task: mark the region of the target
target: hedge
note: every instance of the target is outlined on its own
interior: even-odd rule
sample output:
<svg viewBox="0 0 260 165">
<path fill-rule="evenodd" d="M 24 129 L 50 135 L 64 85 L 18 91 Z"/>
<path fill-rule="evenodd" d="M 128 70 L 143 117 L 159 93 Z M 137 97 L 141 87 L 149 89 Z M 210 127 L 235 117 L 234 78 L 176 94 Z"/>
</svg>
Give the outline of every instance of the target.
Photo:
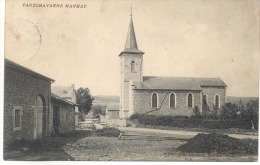
<svg viewBox="0 0 260 165">
<path fill-rule="evenodd" d="M 159 116 L 147 115 L 139 114 L 135 114 L 130 117 L 130 118 L 134 123 L 143 125 L 160 126 L 178 127 L 183 128 L 199 128 L 220 129 L 237 128 L 246 129 L 251 129 L 251 123 L 249 120 L 243 119 L 209 119 L 192 117 L 172 116 Z"/>
</svg>

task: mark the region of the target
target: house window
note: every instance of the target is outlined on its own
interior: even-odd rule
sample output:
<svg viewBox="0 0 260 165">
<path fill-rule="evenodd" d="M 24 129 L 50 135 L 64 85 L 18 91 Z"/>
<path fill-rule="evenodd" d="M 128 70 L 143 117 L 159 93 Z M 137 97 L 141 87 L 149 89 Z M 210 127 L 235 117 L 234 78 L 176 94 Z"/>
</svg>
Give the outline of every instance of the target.
<svg viewBox="0 0 260 165">
<path fill-rule="evenodd" d="M 158 97 L 156 93 L 153 93 L 152 96 L 152 108 L 157 108 L 158 104 Z"/>
<path fill-rule="evenodd" d="M 22 107 L 20 106 L 14 106 L 13 109 L 13 131 L 21 130 L 22 126 L 22 117 L 21 119 L 22 115 Z"/>
<path fill-rule="evenodd" d="M 188 97 L 188 108 L 192 108 L 193 106 L 193 101 L 192 94 L 189 94 Z"/>
<path fill-rule="evenodd" d="M 131 64 L 131 72 L 135 72 L 135 61 L 132 61 Z"/>
<path fill-rule="evenodd" d="M 215 97 L 215 108 L 220 108 L 219 100 L 219 96 L 217 94 Z"/>
<path fill-rule="evenodd" d="M 176 99 L 175 101 L 176 97 L 175 99 L 175 95 L 176 94 L 172 93 L 170 95 L 170 108 L 175 108 L 176 106 Z"/>
<path fill-rule="evenodd" d="M 116 112 L 116 116 L 119 116 L 119 112 Z"/>
</svg>

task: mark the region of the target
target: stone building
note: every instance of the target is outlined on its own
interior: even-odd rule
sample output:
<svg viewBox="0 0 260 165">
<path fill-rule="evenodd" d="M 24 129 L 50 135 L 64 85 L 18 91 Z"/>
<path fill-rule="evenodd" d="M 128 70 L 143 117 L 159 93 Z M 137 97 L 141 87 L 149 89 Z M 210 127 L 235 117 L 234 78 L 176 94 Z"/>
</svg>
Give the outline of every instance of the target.
<svg viewBox="0 0 260 165">
<path fill-rule="evenodd" d="M 75 108 L 76 104 L 72 102 L 62 98 L 52 93 L 51 96 L 51 108 L 53 112 L 53 130 L 54 134 L 58 134 L 71 132 L 75 130 Z"/>
<path fill-rule="evenodd" d="M 121 62 L 121 79 L 120 108 L 120 118 L 127 118 L 136 113 L 144 114 L 147 113 L 155 115 L 166 115 L 189 116 L 193 113 L 193 109 L 197 106 L 201 113 L 204 106 L 209 107 L 211 110 L 220 108 L 225 103 L 226 89 L 226 84 L 219 78 L 207 78 L 185 77 L 165 77 L 143 76 L 143 57 L 144 53 L 138 49 L 132 18 L 132 15 L 131 17 L 124 50 L 119 55 Z"/>
<path fill-rule="evenodd" d="M 7 59 L 5 59 L 4 88 L 4 143 L 5 145 L 17 139 L 21 139 L 34 140 L 49 136 L 52 130 L 52 121 L 50 117 L 52 114 L 50 106 L 51 104 L 51 84 L 54 80 L 31 70 Z"/>
<path fill-rule="evenodd" d="M 78 114 L 79 116 L 78 106 L 76 104 L 76 91 L 73 83 L 71 86 L 52 86 L 51 88 L 51 92 L 55 95 L 61 98 L 69 101 L 75 104 L 75 125 L 79 124 L 78 123 Z"/>
<path fill-rule="evenodd" d="M 117 102 L 111 102 L 107 104 L 106 109 L 106 116 L 108 116 L 110 118 L 119 118 L 119 111 L 120 107 L 119 109 L 119 103 Z"/>
</svg>

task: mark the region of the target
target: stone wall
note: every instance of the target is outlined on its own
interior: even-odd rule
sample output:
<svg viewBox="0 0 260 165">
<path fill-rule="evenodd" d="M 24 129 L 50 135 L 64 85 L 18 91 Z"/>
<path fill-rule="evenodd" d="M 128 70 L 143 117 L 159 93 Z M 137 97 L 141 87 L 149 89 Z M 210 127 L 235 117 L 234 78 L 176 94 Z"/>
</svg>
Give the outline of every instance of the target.
<svg viewBox="0 0 260 165">
<path fill-rule="evenodd" d="M 59 125 L 58 128 L 58 133 L 62 133 L 60 134 L 71 132 L 75 130 L 75 107 L 71 105 L 66 104 L 68 103 L 63 103 L 59 101 L 56 101 L 52 100 L 52 104 L 51 109 L 53 110 L 53 114 L 55 113 L 54 111 L 56 110 L 60 111 L 57 113 L 59 114 L 58 119 L 54 117 L 53 120 L 58 120 Z M 53 106 L 56 106 L 56 108 L 53 108 Z M 53 125 L 53 129 L 54 131 L 54 127 Z"/>
<path fill-rule="evenodd" d="M 202 87 L 202 92 L 204 96 L 205 94 L 207 99 L 207 103 L 210 108 L 210 110 L 214 110 L 213 105 L 215 105 L 214 100 L 215 102 L 215 96 L 218 95 L 220 100 L 220 108 L 225 104 L 226 90 L 226 88 L 224 87 Z"/>
<path fill-rule="evenodd" d="M 131 82 L 131 81 L 136 82 L 140 82 L 142 81 L 143 73 L 143 65 L 142 63 L 143 59 L 143 55 L 141 54 L 137 54 L 125 53 L 120 57 L 121 63 L 121 85 L 120 104 L 120 118 L 126 118 L 129 112 L 130 107 L 129 102 L 130 104 L 129 97 L 130 93 L 129 93 Z M 133 71 L 131 71 L 131 62 L 135 62 L 135 70 Z"/>
<path fill-rule="evenodd" d="M 160 110 L 148 114 L 153 115 L 166 115 L 185 116 L 189 116 L 193 114 L 193 109 L 196 105 L 201 111 L 202 107 L 202 98 L 201 91 L 175 91 L 155 90 L 134 90 L 133 95 L 134 102 L 133 103 L 133 107 L 134 113 L 138 113 L 141 114 L 154 110 L 156 110 L 151 108 L 151 97 L 153 93 L 157 93 L 159 98 L 158 99 L 158 107 L 161 107 Z M 169 99 L 171 93 L 174 93 L 176 98 L 176 107 L 174 108 L 170 108 Z M 188 95 L 190 92 L 193 96 L 193 108 L 188 108 Z"/>
<path fill-rule="evenodd" d="M 5 65 L 4 89 L 4 141 L 5 145 L 14 140 L 19 138 L 30 139 L 30 140 L 34 139 L 34 111 L 33 107 L 35 98 L 38 94 L 41 96 L 45 104 L 43 112 L 43 136 L 50 136 L 50 129 L 52 126 L 52 122 L 49 118 L 50 112 L 50 94 L 51 92 L 50 81 L 43 78 L 40 78 L 34 75 L 12 67 Z M 22 128 L 19 130 L 13 131 L 13 119 L 12 112 L 14 106 L 22 106 L 22 115 L 21 119 L 22 123 Z"/>
</svg>

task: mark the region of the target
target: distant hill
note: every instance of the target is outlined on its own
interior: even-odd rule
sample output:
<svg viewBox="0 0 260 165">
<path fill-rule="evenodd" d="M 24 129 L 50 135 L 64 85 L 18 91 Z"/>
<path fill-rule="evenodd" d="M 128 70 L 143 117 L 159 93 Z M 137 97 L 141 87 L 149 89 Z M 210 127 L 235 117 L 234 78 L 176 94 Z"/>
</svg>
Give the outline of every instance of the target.
<svg viewBox="0 0 260 165">
<path fill-rule="evenodd" d="M 94 97 L 94 99 L 93 103 L 99 103 L 116 102 L 120 102 L 120 97 L 115 95 L 97 95 L 92 97 Z M 226 98 L 226 102 L 229 103 L 234 103 L 238 104 L 240 100 L 241 100 L 243 104 L 247 104 L 250 100 L 255 100 L 259 98 L 257 97 L 239 97 L 231 96 L 227 96 Z"/>
<path fill-rule="evenodd" d="M 233 103 L 238 104 L 240 100 L 241 100 L 243 104 L 248 104 L 246 103 L 250 102 L 250 100 L 256 100 L 259 98 L 257 97 L 239 97 L 231 96 L 227 96 L 226 99 L 226 103 Z"/>
<path fill-rule="evenodd" d="M 94 97 L 94 101 L 92 102 L 119 102 L 120 101 L 120 97 L 115 95 L 98 95 L 96 96 L 92 96 Z"/>
</svg>

